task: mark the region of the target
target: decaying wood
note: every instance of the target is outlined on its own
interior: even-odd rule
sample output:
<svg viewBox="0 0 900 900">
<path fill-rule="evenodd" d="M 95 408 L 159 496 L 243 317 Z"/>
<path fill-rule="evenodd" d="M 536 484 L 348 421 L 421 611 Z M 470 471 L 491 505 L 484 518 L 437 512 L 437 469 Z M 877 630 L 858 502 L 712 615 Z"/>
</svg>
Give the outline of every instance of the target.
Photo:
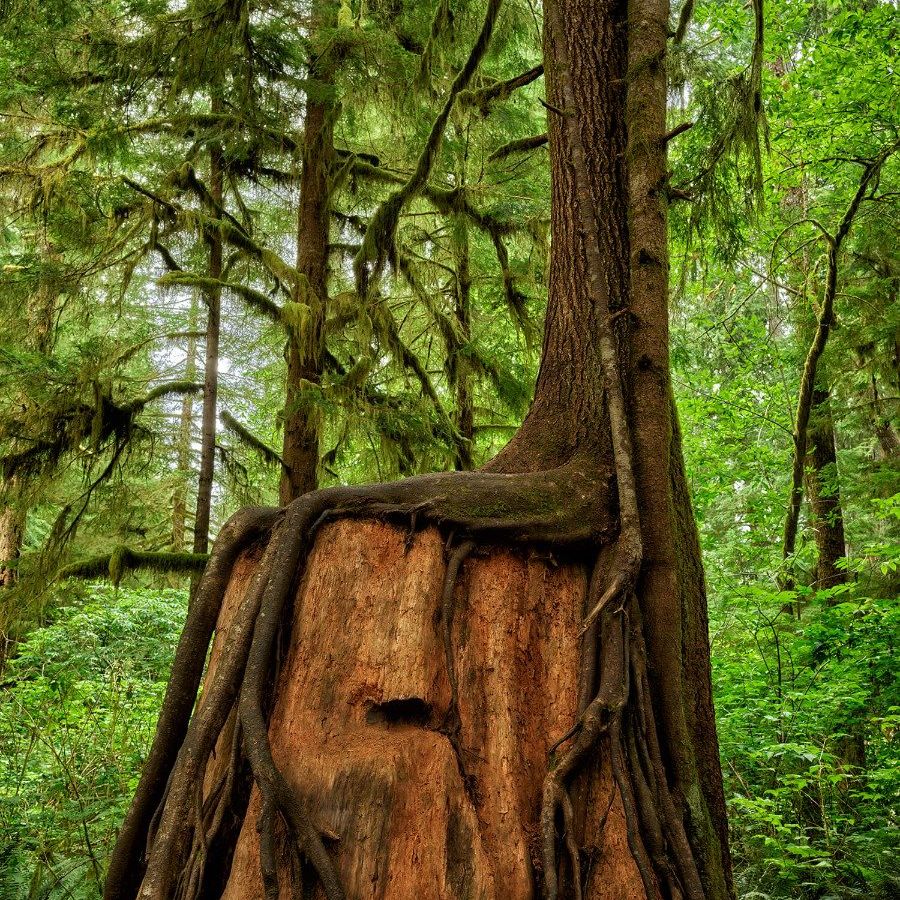
<svg viewBox="0 0 900 900">
<path fill-rule="evenodd" d="M 579 898 L 727 900 L 732 894 L 712 707 L 702 567 L 684 476 L 668 370 L 664 62 L 668 9 L 664 0 L 557 0 L 549 7 L 545 53 L 552 185 L 550 286 L 541 365 L 530 414 L 506 448 L 480 471 L 425 475 L 386 484 L 328 488 L 303 494 L 272 515 L 263 551 L 236 568 L 224 604 L 209 673 L 192 720 L 153 795 L 135 803 L 151 813 L 145 853 L 133 843 L 117 850 L 119 879 L 107 885 L 107 900 L 155 899 L 208 897 Z M 226 586 L 206 575 L 199 594 L 222 601 Z M 179 674 L 179 692 L 197 686 Z M 217 546 L 210 571 L 221 569 Z"/>
</svg>

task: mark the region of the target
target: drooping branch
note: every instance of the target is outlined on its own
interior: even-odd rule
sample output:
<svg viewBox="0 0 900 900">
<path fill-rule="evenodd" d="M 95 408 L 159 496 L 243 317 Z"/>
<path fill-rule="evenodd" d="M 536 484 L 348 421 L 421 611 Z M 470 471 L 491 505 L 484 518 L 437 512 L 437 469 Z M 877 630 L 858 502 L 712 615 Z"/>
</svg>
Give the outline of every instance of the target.
<svg viewBox="0 0 900 900">
<path fill-rule="evenodd" d="M 420 87 L 428 84 L 430 80 L 432 63 L 437 43 L 443 33 L 448 30 L 452 22 L 452 13 L 449 0 L 437 0 L 429 31 L 429 35 L 424 46 L 421 51 L 421 57 L 416 82 Z"/>
<path fill-rule="evenodd" d="M 232 433 L 245 445 L 258 455 L 267 465 L 285 467 L 284 460 L 276 451 L 255 435 L 226 410 L 221 410 L 220 418 L 226 429 Z"/>
<path fill-rule="evenodd" d="M 495 162 L 506 158 L 512 155 L 531 151 L 547 145 L 549 138 L 547 133 L 545 133 L 514 140 L 501 146 L 491 153 L 488 157 L 488 162 Z"/>
<path fill-rule="evenodd" d="M 818 365 L 835 321 L 834 304 L 837 291 L 840 250 L 870 186 L 886 161 L 900 146 L 899 142 L 886 149 L 877 157 L 866 164 L 857 189 L 834 234 L 820 228 L 828 246 L 826 286 L 813 338 L 805 359 L 795 414 L 791 483 L 783 535 L 782 558 L 788 565 L 795 552 L 798 523 L 803 497 L 803 480 L 808 438 L 808 429 Z M 787 573 L 781 582 L 785 589 L 793 589 L 793 579 Z"/>
<path fill-rule="evenodd" d="M 216 287 L 222 290 L 226 290 L 241 298 L 251 307 L 264 315 L 274 323 L 283 324 L 283 307 L 274 301 L 269 295 L 241 283 L 215 279 L 189 272 L 178 271 L 168 273 L 157 279 L 157 284 L 163 287 L 182 286 L 194 287 L 205 289 Z"/>
<path fill-rule="evenodd" d="M 540 64 L 525 72 L 506 80 L 497 82 L 481 89 L 464 91 L 460 97 L 461 104 L 475 106 L 485 115 L 489 112 L 491 103 L 508 98 L 512 92 L 534 82 L 544 74 L 544 64 Z"/>
<path fill-rule="evenodd" d="M 370 279 L 378 280 L 386 262 L 393 260 L 396 254 L 395 237 L 400 215 L 404 207 L 426 185 L 442 142 L 444 130 L 459 93 L 467 87 L 487 51 L 503 0 L 488 0 L 486 16 L 479 34 L 468 58 L 451 85 L 447 100 L 433 124 L 428 138 L 420 155 L 414 172 L 406 182 L 380 205 L 371 218 L 359 252 L 353 262 L 358 290 L 361 296 L 367 296 Z"/>
</svg>

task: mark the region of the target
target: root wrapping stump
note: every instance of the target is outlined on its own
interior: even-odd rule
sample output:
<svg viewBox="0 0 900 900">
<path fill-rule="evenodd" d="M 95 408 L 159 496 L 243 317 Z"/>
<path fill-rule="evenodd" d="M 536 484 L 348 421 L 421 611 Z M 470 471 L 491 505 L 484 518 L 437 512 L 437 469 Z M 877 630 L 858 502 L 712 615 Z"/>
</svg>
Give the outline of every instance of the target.
<svg viewBox="0 0 900 900">
<path fill-rule="evenodd" d="M 497 548 L 463 563 L 456 585 L 452 636 L 458 677 L 459 753 L 443 729 L 452 699 L 443 643 L 441 612 L 446 563 L 443 536 L 433 527 L 418 534 L 407 553 L 404 530 L 386 523 L 342 521 L 323 527 L 293 606 L 290 647 L 280 676 L 269 730 L 273 756 L 329 845 L 347 897 L 524 898 L 535 896 L 535 870 L 540 868 L 539 806 L 551 742 L 565 733 L 576 716 L 581 627 L 586 587 L 586 568 L 577 564 L 554 565 L 536 555 Z M 622 851 L 628 839 L 620 800 L 614 800 L 603 828 L 599 827 L 612 790 L 609 764 L 583 777 L 588 809 L 576 809 L 579 844 L 589 848 L 582 861 L 587 885 L 615 884 L 620 898 L 644 898 L 639 872 Z M 224 898 L 264 898 L 257 830 L 261 801 L 255 789 L 237 846 Z M 290 897 L 288 852 L 282 841 L 282 897 Z M 585 896 L 605 896 L 589 886 Z"/>
</svg>

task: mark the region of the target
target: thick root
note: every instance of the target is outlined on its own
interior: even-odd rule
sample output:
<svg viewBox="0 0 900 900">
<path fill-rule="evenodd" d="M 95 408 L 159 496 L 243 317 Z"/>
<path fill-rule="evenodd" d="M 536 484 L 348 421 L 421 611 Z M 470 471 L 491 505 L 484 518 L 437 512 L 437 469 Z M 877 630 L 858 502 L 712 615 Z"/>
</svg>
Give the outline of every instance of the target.
<svg viewBox="0 0 900 900">
<path fill-rule="evenodd" d="M 245 508 L 232 517 L 222 529 L 191 606 L 177 649 L 153 744 L 144 766 L 138 787 L 121 829 L 110 862 L 104 893 L 104 900 L 123 900 L 134 896 L 143 874 L 143 853 L 145 840 L 167 787 L 169 775 L 183 742 L 200 683 L 207 651 L 235 561 L 247 547 L 267 533 L 277 518 L 279 511 L 265 508 Z"/>
</svg>

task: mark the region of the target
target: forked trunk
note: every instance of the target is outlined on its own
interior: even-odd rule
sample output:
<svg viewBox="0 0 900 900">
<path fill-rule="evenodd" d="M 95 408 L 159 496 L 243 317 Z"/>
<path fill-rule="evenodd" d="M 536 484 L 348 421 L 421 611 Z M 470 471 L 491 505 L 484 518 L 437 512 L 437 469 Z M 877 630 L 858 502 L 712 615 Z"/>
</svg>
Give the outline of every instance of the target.
<svg viewBox="0 0 900 900">
<path fill-rule="evenodd" d="M 668 364 L 665 128 L 667 4 L 658 0 L 561 0 L 547 11 L 546 67 L 553 194 L 551 278 L 541 367 L 530 415 L 506 449 L 482 470 L 416 477 L 395 483 L 314 491 L 267 519 L 268 540 L 239 559 L 223 602 L 207 683 L 189 728 L 183 698 L 200 677 L 187 652 L 179 653 L 160 731 L 114 858 L 121 869 L 151 831 L 141 898 L 189 897 L 466 898 L 570 898 L 727 900 L 732 894 L 723 796 L 712 707 L 705 595 L 697 535 L 685 481 Z M 250 526 L 237 520 L 217 546 L 185 634 L 197 636 Z M 107 899 L 134 896 L 107 884 Z M 372 518 L 400 518 L 402 528 Z"/>
</svg>

